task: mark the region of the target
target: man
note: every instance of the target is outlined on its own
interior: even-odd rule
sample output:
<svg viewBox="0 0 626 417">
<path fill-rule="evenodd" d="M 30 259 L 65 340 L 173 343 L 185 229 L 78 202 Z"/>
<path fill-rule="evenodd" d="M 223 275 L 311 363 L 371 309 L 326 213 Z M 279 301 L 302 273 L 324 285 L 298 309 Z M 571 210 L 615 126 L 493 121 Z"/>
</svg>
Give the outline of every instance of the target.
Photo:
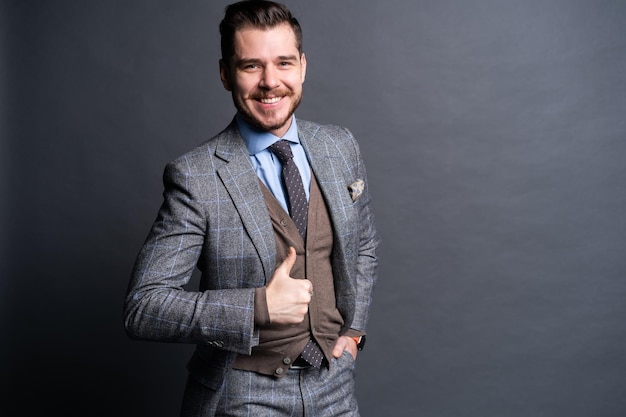
<svg viewBox="0 0 626 417">
<path fill-rule="evenodd" d="M 138 256 L 129 287 L 124 312 L 126 330 L 132 338 L 197 344 L 196 350 L 188 365 L 189 374 L 182 406 L 182 416 L 292 416 L 359 416 L 354 393 L 354 369 L 357 352 L 363 345 L 372 291 L 376 276 L 378 238 L 374 226 L 363 162 L 353 136 L 345 129 L 295 119 L 294 112 L 300 103 L 307 64 L 302 48 L 301 26 L 285 6 L 268 1 L 250 0 L 229 5 L 220 26 L 222 51 L 219 74 L 225 88 L 231 92 L 237 113 L 231 124 L 217 136 L 167 165 L 164 175 L 164 201 L 149 235 Z M 202 273 L 198 292 L 185 288 L 196 265 Z"/>
</svg>

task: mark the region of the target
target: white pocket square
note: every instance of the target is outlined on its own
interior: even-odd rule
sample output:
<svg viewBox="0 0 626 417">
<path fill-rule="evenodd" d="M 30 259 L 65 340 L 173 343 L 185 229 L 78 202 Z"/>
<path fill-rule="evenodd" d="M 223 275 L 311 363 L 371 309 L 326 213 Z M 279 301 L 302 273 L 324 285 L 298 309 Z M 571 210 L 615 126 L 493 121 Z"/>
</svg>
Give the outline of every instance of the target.
<svg viewBox="0 0 626 417">
<path fill-rule="evenodd" d="M 364 181 L 360 179 L 359 179 L 354 182 L 348 186 L 349 191 L 353 202 L 357 200 L 363 192 L 364 190 Z"/>
</svg>

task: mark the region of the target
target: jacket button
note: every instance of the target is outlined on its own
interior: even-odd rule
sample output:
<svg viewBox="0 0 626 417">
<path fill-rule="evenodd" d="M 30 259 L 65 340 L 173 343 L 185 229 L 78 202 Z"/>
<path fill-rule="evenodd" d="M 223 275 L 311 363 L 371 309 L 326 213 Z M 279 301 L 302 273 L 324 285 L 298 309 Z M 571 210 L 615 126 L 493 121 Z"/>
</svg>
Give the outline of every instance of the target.
<svg viewBox="0 0 626 417">
<path fill-rule="evenodd" d="M 275 374 L 280 375 L 283 373 L 283 369 L 282 368 L 278 368 L 275 370 Z"/>
<path fill-rule="evenodd" d="M 286 365 L 290 365 L 291 363 L 291 359 L 289 357 L 285 357 L 283 360 L 283 363 Z"/>
<path fill-rule="evenodd" d="M 285 219 L 283 218 L 281 218 L 280 222 L 281 226 L 286 227 L 287 225 L 287 223 Z"/>
</svg>

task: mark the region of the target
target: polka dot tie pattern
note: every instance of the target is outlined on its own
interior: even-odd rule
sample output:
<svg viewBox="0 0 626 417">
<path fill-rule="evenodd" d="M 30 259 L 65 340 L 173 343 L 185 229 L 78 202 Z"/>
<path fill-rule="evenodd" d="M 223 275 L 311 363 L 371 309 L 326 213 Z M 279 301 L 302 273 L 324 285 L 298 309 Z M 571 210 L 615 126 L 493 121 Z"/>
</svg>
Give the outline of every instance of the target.
<svg viewBox="0 0 626 417">
<path fill-rule="evenodd" d="M 320 347 L 319 347 L 315 341 L 310 339 L 304 349 L 300 355 L 303 359 L 316 368 L 320 368 L 324 357 Z"/>
<path fill-rule="evenodd" d="M 308 204 L 301 176 L 297 166 L 294 160 L 288 140 L 280 140 L 269 147 L 270 151 L 277 156 L 283 166 L 282 171 L 282 176 L 287 192 L 289 209 L 290 215 L 302 237 L 306 239 L 306 232 L 308 208 Z"/>
</svg>

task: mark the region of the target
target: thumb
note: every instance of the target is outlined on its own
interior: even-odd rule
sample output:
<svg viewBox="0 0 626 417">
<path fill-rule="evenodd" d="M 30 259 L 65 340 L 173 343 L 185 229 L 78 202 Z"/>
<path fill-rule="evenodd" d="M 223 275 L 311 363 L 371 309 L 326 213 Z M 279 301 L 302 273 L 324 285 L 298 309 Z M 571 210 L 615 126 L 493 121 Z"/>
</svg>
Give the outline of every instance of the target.
<svg viewBox="0 0 626 417">
<path fill-rule="evenodd" d="M 296 251 L 293 247 L 289 247 L 289 251 L 287 252 L 287 256 L 276 269 L 272 275 L 272 278 L 268 281 L 268 286 L 275 281 L 283 281 L 283 277 L 291 277 L 291 269 L 296 262 Z"/>
<path fill-rule="evenodd" d="M 285 274 L 290 275 L 291 270 L 297 259 L 296 252 L 295 248 L 291 247 L 290 246 L 286 257 L 281 264 L 277 269 L 282 269 L 282 272 L 287 273 Z"/>
<path fill-rule="evenodd" d="M 272 276 L 267 284 L 268 287 L 276 285 L 278 289 L 281 285 L 281 283 L 284 283 L 287 278 L 291 278 L 290 273 L 292 268 L 295 263 L 297 257 L 295 249 L 290 246 L 287 256 L 275 270 Z"/>
</svg>

